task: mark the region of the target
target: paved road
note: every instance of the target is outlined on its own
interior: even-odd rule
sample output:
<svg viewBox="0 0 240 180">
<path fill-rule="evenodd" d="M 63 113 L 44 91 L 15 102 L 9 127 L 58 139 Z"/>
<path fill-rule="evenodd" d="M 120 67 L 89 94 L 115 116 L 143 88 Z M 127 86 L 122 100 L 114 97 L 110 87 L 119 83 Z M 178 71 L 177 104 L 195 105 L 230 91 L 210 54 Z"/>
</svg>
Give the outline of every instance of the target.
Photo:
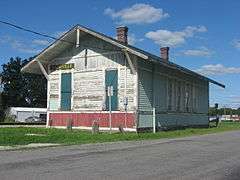
<svg viewBox="0 0 240 180">
<path fill-rule="evenodd" d="M 7 179 L 12 180 L 33 180 L 37 179 L 50 180 L 56 180 L 69 179 L 73 180 L 86 179 L 149 179 L 195 179 L 193 180 L 202 179 L 233 179 L 240 180 L 240 131 L 230 132 L 184 138 L 165 140 L 159 140 L 135 142 L 126 142 L 64 147 L 47 148 L 32 150 L 0 152 L 0 179 L 3 180 Z"/>
</svg>

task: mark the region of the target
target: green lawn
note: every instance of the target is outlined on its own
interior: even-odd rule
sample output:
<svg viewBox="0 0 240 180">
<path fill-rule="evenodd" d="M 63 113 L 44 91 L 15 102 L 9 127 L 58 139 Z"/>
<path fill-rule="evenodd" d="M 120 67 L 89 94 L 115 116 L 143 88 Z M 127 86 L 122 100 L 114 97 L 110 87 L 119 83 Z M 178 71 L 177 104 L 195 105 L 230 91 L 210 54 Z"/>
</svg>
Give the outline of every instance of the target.
<svg viewBox="0 0 240 180">
<path fill-rule="evenodd" d="M 35 128 L 20 127 L 18 128 L 0 128 L 0 146 L 4 146 L 11 145 L 9 146 L 19 145 L 23 145 L 31 143 L 56 143 L 65 145 L 72 144 L 96 143 L 107 142 L 120 141 L 137 140 L 152 139 L 169 138 L 184 137 L 184 136 L 199 135 L 227 131 L 236 130 L 240 130 L 240 123 L 236 122 L 222 122 L 218 128 L 214 127 L 210 128 L 189 128 L 183 130 L 165 131 L 159 132 L 155 134 L 151 133 L 138 133 L 140 134 L 132 133 L 127 133 L 123 134 L 117 133 L 110 134 L 106 132 L 98 134 L 93 135 L 88 131 L 78 130 L 74 130 L 70 131 L 63 129 L 57 129 Z M 26 134 L 39 134 L 42 136 L 29 136 Z"/>
</svg>

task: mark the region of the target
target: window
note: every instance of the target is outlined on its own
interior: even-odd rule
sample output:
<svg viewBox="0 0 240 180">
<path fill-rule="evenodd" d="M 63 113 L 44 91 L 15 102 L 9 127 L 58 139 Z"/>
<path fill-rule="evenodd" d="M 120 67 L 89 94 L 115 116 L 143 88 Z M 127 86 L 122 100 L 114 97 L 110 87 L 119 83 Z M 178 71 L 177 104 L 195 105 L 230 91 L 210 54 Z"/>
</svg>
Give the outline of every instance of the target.
<svg viewBox="0 0 240 180">
<path fill-rule="evenodd" d="M 181 82 L 177 82 L 177 86 L 176 87 L 177 91 L 176 96 L 177 96 L 176 109 L 178 111 L 180 111 L 181 103 Z"/>
<path fill-rule="evenodd" d="M 193 112 L 197 112 L 197 96 L 196 93 L 197 95 L 196 90 L 197 90 L 196 85 L 193 85 L 193 93 L 192 91 L 193 95 Z"/>
<path fill-rule="evenodd" d="M 185 82 L 181 80 L 169 78 L 168 80 L 167 91 L 167 110 L 171 111 L 182 112 L 196 112 L 198 107 L 198 89 L 196 85 L 190 82 Z"/>
<path fill-rule="evenodd" d="M 185 111 L 188 112 L 189 112 L 189 106 L 190 92 L 190 85 L 188 84 L 186 84 L 185 89 Z"/>
<path fill-rule="evenodd" d="M 168 79 L 168 98 L 167 96 L 168 100 L 168 110 L 172 110 L 172 100 L 173 96 L 172 98 L 173 94 L 173 81 L 170 79 Z"/>
</svg>

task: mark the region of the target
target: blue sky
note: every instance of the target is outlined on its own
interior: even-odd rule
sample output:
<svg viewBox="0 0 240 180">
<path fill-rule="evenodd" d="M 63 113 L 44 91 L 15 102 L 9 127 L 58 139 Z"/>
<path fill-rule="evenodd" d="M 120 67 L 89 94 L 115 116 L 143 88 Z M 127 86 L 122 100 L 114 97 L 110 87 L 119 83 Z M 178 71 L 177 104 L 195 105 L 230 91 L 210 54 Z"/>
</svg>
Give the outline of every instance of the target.
<svg viewBox="0 0 240 180">
<path fill-rule="evenodd" d="M 222 89 L 214 85 L 210 85 L 210 104 L 217 102 L 222 106 L 240 107 L 240 64 L 239 60 L 240 50 L 240 30 L 239 17 L 240 1 L 236 0 L 203 0 L 199 1 L 189 0 L 181 0 L 135 1 L 130 0 L 112 1 L 114 0 L 98 1 L 70 1 L 49 1 L 45 0 L 37 1 L 24 0 L 18 1 L 9 0 L 7 1 L 0 1 L 0 19 L 21 25 L 28 28 L 51 35 L 56 37 L 76 24 L 83 25 L 110 36 L 115 37 L 115 27 L 121 25 L 127 25 L 129 28 L 129 39 L 134 46 L 144 49 L 154 54 L 159 55 L 159 46 L 170 46 L 170 55 L 171 61 L 188 68 L 204 74 L 226 85 L 226 89 Z M 49 44 L 51 40 L 31 34 L 10 28 L 4 25 L 0 24 L 0 64 L 7 62 L 9 58 L 18 56 L 23 58 L 27 58 L 34 55 Z"/>
</svg>

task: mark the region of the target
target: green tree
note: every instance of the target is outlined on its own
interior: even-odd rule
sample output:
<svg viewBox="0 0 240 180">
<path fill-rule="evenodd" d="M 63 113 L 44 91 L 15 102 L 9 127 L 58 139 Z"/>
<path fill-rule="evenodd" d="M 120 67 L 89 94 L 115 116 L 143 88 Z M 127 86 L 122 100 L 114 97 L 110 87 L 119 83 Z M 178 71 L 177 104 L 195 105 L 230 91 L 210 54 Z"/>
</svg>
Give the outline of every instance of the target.
<svg viewBox="0 0 240 180">
<path fill-rule="evenodd" d="M 3 69 L 1 74 L 3 86 L 2 95 L 2 101 L 4 109 L 8 107 L 14 106 L 17 107 L 46 107 L 47 95 L 47 82 L 44 76 L 42 75 L 21 73 L 21 68 L 24 66 L 34 58 L 31 58 L 22 60 L 21 58 L 17 57 L 15 58 L 10 58 L 9 62 L 7 63 L 2 65 L 2 69 Z"/>
</svg>

